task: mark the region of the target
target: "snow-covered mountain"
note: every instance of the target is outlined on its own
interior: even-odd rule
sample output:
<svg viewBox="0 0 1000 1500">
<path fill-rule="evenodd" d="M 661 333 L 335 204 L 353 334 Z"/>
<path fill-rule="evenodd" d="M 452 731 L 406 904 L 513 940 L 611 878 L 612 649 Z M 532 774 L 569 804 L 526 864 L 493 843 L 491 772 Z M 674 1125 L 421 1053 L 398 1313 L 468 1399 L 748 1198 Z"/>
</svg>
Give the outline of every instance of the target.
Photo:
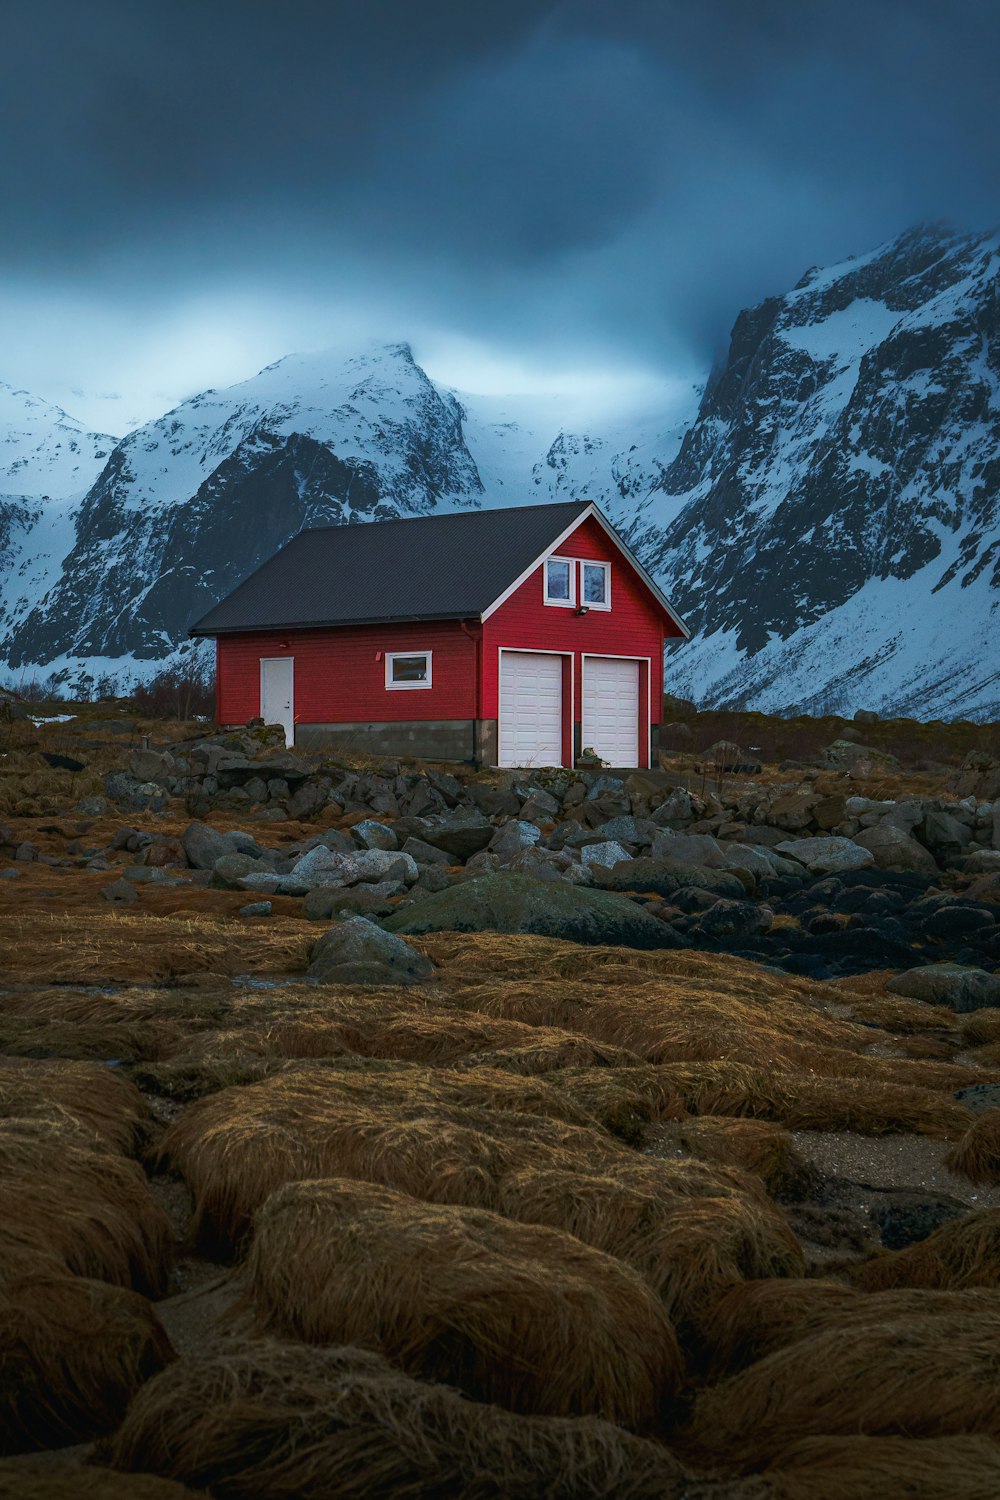
<svg viewBox="0 0 1000 1500">
<path fill-rule="evenodd" d="M 633 484 L 646 491 L 678 448 L 681 430 L 642 433 L 643 446 L 621 456 L 614 434 L 596 438 L 564 432 L 557 403 L 526 409 L 523 403 L 457 394 L 434 386 L 405 344 L 373 345 L 360 353 L 288 356 L 234 387 L 200 394 L 122 439 L 80 505 L 70 508 L 72 537 L 63 532 L 59 576 L 40 572 L 33 588 L 10 579 L 4 584 L 7 625 L 6 662 L 12 673 L 70 671 L 91 663 L 93 672 L 139 673 L 185 649 L 187 625 L 302 527 L 374 520 L 484 504 L 519 504 L 598 491 L 622 497 Z"/>
<path fill-rule="evenodd" d="M 91 432 L 61 409 L 28 392 L 0 382 L 0 641 L 4 640 L 12 629 L 16 599 L 38 599 L 59 578 L 63 559 L 73 544 L 75 511 L 116 444 L 116 438 Z"/>
<path fill-rule="evenodd" d="M 923 716 L 1000 718 L 1000 236 L 958 236 L 936 225 L 916 230 L 864 256 L 804 276 L 794 291 L 740 314 L 733 331 L 728 362 L 710 388 L 674 462 L 634 512 L 627 530 L 647 565 L 664 579 L 698 639 L 667 662 L 673 690 L 712 703 L 743 703 L 767 710 L 865 707 Z"/>
<path fill-rule="evenodd" d="M 187 624 L 303 526 L 586 496 L 602 504 L 695 628 L 695 637 L 668 660 L 668 685 L 704 704 L 741 703 L 774 710 L 866 707 L 931 716 L 1000 717 L 1000 236 L 960 236 L 932 225 L 830 269 L 808 271 L 795 289 L 738 315 L 726 363 L 703 389 L 666 387 L 655 409 L 584 421 L 560 400 L 488 397 L 446 390 L 430 380 L 405 344 L 285 358 L 236 386 L 195 396 L 113 446 L 21 393 L 12 411 L 0 405 L 0 451 L 9 432 L 9 462 L 23 478 L 14 499 L 0 500 L 0 620 L 8 675 L 110 671 L 126 678 L 188 651 Z"/>
</svg>

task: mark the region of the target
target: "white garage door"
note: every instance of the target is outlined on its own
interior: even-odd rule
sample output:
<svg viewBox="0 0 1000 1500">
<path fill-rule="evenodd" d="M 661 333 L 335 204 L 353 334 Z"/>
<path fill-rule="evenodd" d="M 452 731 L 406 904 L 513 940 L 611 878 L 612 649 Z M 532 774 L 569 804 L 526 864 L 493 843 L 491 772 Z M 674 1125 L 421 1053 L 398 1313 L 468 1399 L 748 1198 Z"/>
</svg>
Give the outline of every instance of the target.
<svg viewBox="0 0 1000 1500">
<path fill-rule="evenodd" d="M 500 655 L 499 758 L 501 766 L 559 766 L 563 763 L 562 732 L 563 713 L 562 698 L 562 658 L 558 655 L 505 651 Z"/>
<path fill-rule="evenodd" d="M 583 666 L 583 710 L 582 739 L 584 748 L 592 748 L 605 762 L 615 767 L 636 767 L 639 760 L 639 667 L 638 661 L 586 656 Z"/>
</svg>

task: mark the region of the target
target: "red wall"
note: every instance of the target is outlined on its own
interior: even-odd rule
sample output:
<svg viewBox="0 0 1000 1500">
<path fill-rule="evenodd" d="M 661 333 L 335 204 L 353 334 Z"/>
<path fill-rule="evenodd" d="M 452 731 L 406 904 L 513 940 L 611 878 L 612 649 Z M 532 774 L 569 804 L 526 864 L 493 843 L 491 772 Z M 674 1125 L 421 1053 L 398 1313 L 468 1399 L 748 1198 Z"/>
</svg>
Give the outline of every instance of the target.
<svg viewBox="0 0 1000 1500">
<path fill-rule="evenodd" d="M 682 633 L 665 618 L 661 607 L 597 521 L 588 518 L 555 551 L 555 555 L 611 562 L 611 611 L 592 610 L 580 617 L 570 608 L 544 604 L 544 570 L 541 565 L 483 625 L 483 718 L 497 717 L 499 647 L 572 652 L 575 683 L 573 723 L 582 719 L 581 656 L 586 653 L 650 658 L 650 683 L 644 668 L 640 670 L 641 759 L 645 759 L 645 727 L 651 688 L 654 723 L 659 723 L 663 689 L 663 637 Z"/>
<path fill-rule="evenodd" d="M 221 637 L 217 644 L 217 713 L 220 723 L 243 723 L 260 713 L 260 658 L 287 656 L 295 657 L 295 719 L 303 724 L 497 718 L 499 648 L 549 650 L 571 654 L 574 685 L 573 722 L 582 720 L 581 655 L 588 653 L 650 658 L 649 680 L 644 666 L 640 671 L 641 759 L 645 759 L 645 725 L 651 695 L 654 722 L 659 722 L 663 685 L 663 638 L 681 633 L 664 615 L 661 607 L 598 523 L 588 518 L 557 550 L 557 555 L 611 561 L 611 610 L 575 615 L 574 609 L 544 604 L 544 569 L 542 564 L 481 627 L 477 622 L 413 623 L 260 633 Z M 386 690 L 384 653 L 419 649 L 433 650 L 432 688 L 424 690 Z M 572 764 L 572 735 L 567 725 L 564 761 Z M 482 658 L 477 702 L 477 656 L 480 635 Z M 570 666 L 567 658 L 564 695 L 569 698 Z"/>
<path fill-rule="evenodd" d="M 459 621 L 344 627 L 322 630 L 272 632 L 220 637 L 217 649 L 217 712 L 220 723 L 241 724 L 260 713 L 260 658 L 294 656 L 294 702 L 296 722 L 308 724 L 466 719 L 475 718 L 476 643 L 463 630 Z M 384 653 L 423 649 L 432 650 L 432 686 L 428 689 L 386 690 Z"/>
</svg>

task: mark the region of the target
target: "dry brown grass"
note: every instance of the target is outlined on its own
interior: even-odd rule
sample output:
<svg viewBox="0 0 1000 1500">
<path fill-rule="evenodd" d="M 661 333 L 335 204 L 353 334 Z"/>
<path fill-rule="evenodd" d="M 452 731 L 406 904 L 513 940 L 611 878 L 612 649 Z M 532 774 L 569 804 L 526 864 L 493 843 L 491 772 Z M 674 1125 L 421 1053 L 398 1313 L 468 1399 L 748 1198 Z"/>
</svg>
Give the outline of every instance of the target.
<svg viewBox="0 0 1000 1500">
<path fill-rule="evenodd" d="M 615 1165 L 613 1171 L 528 1170 L 509 1175 L 500 1184 L 500 1206 L 510 1218 L 559 1228 L 631 1265 L 659 1294 L 687 1340 L 708 1309 L 727 1287 L 748 1277 L 800 1276 L 805 1269 L 801 1249 L 780 1213 L 753 1189 L 753 1183 L 736 1171 L 695 1162 L 664 1162 L 638 1158 Z"/>
<path fill-rule="evenodd" d="M 162 1290 L 168 1265 L 172 1239 L 168 1219 L 153 1199 L 141 1168 L 83 1129 L 69 1115 L 54 1112 L 49 1119 L 33 1117 L 0 1119 L 0 1263 L 30 1255 L 57 1258 L 67 1271 L 156 1295 Z"/>
<path fill-rule="evenodd" d="M 325 1087 L 325 1075 L 291 1072 L 242 1089 L 223 1090 L 188 1107 L 164 1138 L 161 1157 L 184 1176 L 195 1200 L 195 1232 L 204 1244 L 231 1248 L 245 1232 L 255 1211 L 273 1191 L 291 1181 L 334 1176 L 369 1181 L 432 1201 L 495 1208 L 500 1178 L 530 1164 L 578 1169 L 611 1166 L 627 1155 L 626 1150 L 600 1131 L 511 1110 L 492 1111 L 481 1087 L 484 1109 L 423 1102 L 403 1117 L 378 1099 L 377 1076 L 368 1075 L 368 1097 Z"/>
<path fill-rule="evenodd" d="M 775 1352 L 698 1396 L 689 1435 L 695 1448 L 746 1468 L 758 1468 L 788 1445 L 804 1437 L 859 1434 L 934 1437 L 965 1433 L 1000 1436 L 1000 1405 L 997 1401 L 997 1341 L 1000 1336 L 1000 1318 L 977 1311 L 935 1315 L 920 1313 L 879 1322 L 827 1329 Z"/>
<path fill-rule="evenodd" d="M 48 1116 L 55 1105 L 121 1151 L 131 1153 L 138 1147 L 149 1122 L 149 1108 L 139 1091 L 131 1081 L 106 1066 L 84 1062 L 0 1058 L 0 1119 L 15 1116 Z"/>
<path fill-rule="evenodd" d="M 42 1465 L 35 1461 L 13 1458 L 0 1461 L 0 1500 L 197 1500 L 198 1495 L 203 1495 L 173 1481 L 146 1474 L 123 1474 L 77 1462 L 59 1459 L 48 1460 Z"/>
<path fill-rule="evenodd" d="M 736 1117 L 702 1116 L 660 1125 L 655 1134 L 653 1148 L 657 1154 L 686 1153 L 705 1161 L 739 1168 L 760 1177 L 769 1195 L 787 1200 L 805 1198 L 815 1189 L 819 1175 L 797 1150 L 789 1132 L 768 1121 Z"/>
<path fill-rule="evenodd" d="M 659 1300 L 633 1271 L 568 1234 L 478 1209 L 428 1204 L 370 1184 L 323 1180 L 292 1184 L 272 1196 L 257 1215 L 247 1269 L 248 1291 L 260 1331 L 322 1344 L 348 1344 L 378 1350 L 411 1375 L 454 1383 L 472 1397 L 524 1413 L 554 1416 L 599 1415 L 634 1430 L 656 1430 L 684 1375 L 674 1331 Z"/>
<path fill-rule="evenodd" d="M 1000 1209 L 986 1209 L 944 1224 L 925 1239 L 902 1250 L 878 1255 L 850 1269 L 851 1281 L 872 1292 L 897 1287 L 939 1289 L 1000 1288 Z"/>
<path fill-rule="evenodd" d="M 973 1121 L 972 1113 L 949 1096 L 929 1089 L 848 1077 L 832 1077 L 760 1068 L 729 1060 L 670 1068 L 687 1107 L 695 1114 L 746 1116 L 774 1120 L 791 1130 L 849 1130 L 872 1135 L 900 1132 L 923 1134 L 946 1139 L 960 1137 Z"/>
<path fill-rule="evenodd" d="M 710 1309 L 704 1329 L 706 1347 L 712 1351 L 707 1373 L 712 1380 L 737 1371 L 771 1353 L 827 1329 L 855 1327 L 917 1314 L 975 1314 L 977 1310 L 990 1317 L 1000 1317 L 1000 1293 L 992 1290 L 932 1291 L 901 1289 L 865 1293 L 839 1280 L 789 1280 L 779 1282 L 772 1280 L 748 1281 L 730 1288 Z"/>
<path fill-rule="evenodd" d="M 977 1184 L 1000 1184 L 1000 1108 L 985 1111 L 976 1118 L 975 1122 L 947 1154 L 945 1164 L 951 1170 Z"/>
<path fill-rule="evenodd" d="M 766 1468 L 765 1476 L 775 1500 L 893 1500 L 908 1495 L 920 1500 L 995 1500 L 1000 1493 L 1000 1446 L 990 1437 L 971 1435 L 930 1438 L 846 1436 L 807 1438 L 782 1451 Z"/>
<path fill-rule="evenodd" d="M 960 1018 L 960 1025 L 963 1038 L 969 1043 L 976 1046 L 1000 1043 L 1000 1008 L 982 1008 Z"/>
<path fill-rule="evenodd" d="M 682 1500 L 687 1472 L 667 1449 L 597 1418 L 528 1418 L 467 1400 L 453 1391 L 394 1372 L 380 1356 L 356 1349 L 324 1349 L 267 1340 L 250 1343 L 205 1358 L 182 1360 L 143 1387 L 103 1456 L 119 1470 L 165 1474 L 229 1500 L 283 1500 L 294 1494 L 316 1500 L 370 1500 L 376 1496 L 446 1497 L 450 1500 L 484 1500 L 502 1494 L 525 1500 Z"/>
<path fill-rule="evenodd" d="M 155 983 L 194 973 L 234 975 L 238 973 L 277 974 L 304 971 L 315 936 L 303 923 L 279 918 L 265 926 L 200 915 L 149 916 L 122 914 L 109 908 L 104 911 L 63 911 L 0 915 L 0 950 L 3 954 L 0 982 L 32 982 L 43 984 Z"/>
<path fill-rule="evenodd" d="M 171 1347 L 148 1302 L 136 1293 L 98 1281 L 43 1271 L 7 1279 L 0 1288 L 0 1452 L 12 1453 L 82 1441 L 114 1430 L 126 1405 L 142 1384 L 174 1358 Z"/>
</svg>

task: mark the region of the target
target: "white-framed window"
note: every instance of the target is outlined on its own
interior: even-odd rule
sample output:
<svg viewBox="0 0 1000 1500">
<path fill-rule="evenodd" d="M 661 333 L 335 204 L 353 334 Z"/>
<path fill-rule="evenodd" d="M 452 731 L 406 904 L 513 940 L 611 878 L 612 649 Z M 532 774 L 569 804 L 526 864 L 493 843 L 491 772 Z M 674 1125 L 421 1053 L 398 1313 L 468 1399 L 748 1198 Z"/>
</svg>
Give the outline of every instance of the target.
<svg viewBox="0 0 1000 1500">
<path fill-rule="evenodd" d="M 556 557 L 550 557 L 545 564 L 544 603 L 566 607 L 574 607 L 576 602 L 575 573 L 575 562 L 571 559 Z"/>
<path fill-rule="evenodd" d="M 581 604 L 589 608 L 607 610 L 611 609 L 611 565 L 607 562 L 598 562 L 583 560 L 581 564 Z"/>
<path fill-rule="evenodd" d="M 402 690 L 429 689 L 432 685 L 432 651 L 409 651 L 407 652 L 390 652 L 385 654 L 385 685 L 387 690 Z"/>
</svg>

